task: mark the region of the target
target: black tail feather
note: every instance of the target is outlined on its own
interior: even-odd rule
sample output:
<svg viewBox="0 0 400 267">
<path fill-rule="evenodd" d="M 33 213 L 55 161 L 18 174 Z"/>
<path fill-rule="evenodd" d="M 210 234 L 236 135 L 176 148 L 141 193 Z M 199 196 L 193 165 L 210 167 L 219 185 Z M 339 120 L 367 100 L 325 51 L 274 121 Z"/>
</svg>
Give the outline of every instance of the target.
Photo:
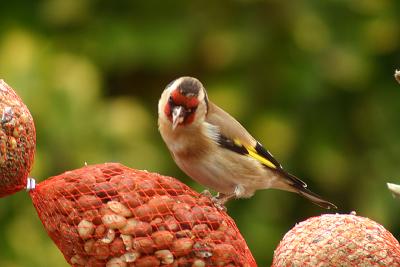
<svg viewBox="0 0 400 267">
<path fill-rule="evenodd" d="M 289 184 L 293 187 L 295 192 L 308 199 L 315 204 L 323 208 L 328 209 L 337 209 L 337 206 L 330 202 L 323 199 L 318 195 L 314 193 L 307 188 L 307 184 L 295 176 L 282 170 L 280 170 L 281 174 L 288 179 Z"/>
</svg>

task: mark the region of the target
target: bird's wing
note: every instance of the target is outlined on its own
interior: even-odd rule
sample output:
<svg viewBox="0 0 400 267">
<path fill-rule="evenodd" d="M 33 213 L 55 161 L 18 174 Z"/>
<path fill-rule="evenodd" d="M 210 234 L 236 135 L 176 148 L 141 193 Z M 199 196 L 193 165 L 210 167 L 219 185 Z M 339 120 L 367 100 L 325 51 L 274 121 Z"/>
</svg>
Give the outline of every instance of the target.
<svg viewBox="0 0 400 267">
<path fill-rule="evenodd" d="M 215 126 L 218 130 L 218 139 L 217 141 L 219 145 L 234 152 L 248 156 L 253 158 L 265 166 L 272 169 L 278 170 L 282 170 L 281 166 L 268 150 L 264 149 L 262 145 L 248 133 L 246 129 L 236 120 L 226 112 L 211 102 L 209 104 L 209 111 L 205 121 Z"/>
<path fill-rule="evenodd" d="M 219 107 L 210 101 L 209 104 L 209 108 L 208 112 L 206 116 L 206 122 L 207 122 L 218 127 L 219 130 L 223 135 L 232 140 L 236 138 L 241 140 L 242 143 L 248 145 L 255 146 L 256 141 L 239 122 L 235 119 L 229 114 Z"/>
<path fill-rule="evenodd" d="M 230 150 L 241 155 L 250 157 L 258 161 L 265 167 L 275 171 L 281 175 L 281 177 L 286 179 L 286 183 L 293 190 L 291 190 L 285 186 L 286 190 L 298 192 L 301 195 L 309 199 L 314 203 L 325 208 L 337 208 L 334 204 L 324 200 L 321 197 L 307 189 L 307 184 L 300 179 L 284 170 L 277 160 L 273 157 L 271 153 L 262 146 L 257 140 L 252 137 L 242 125 L 226 112 L 211 102 L 209 104 L 209 112 L 206 118 L 206 122 L 213 125 L 214 130 L 219 132 L 212 135 L 217 138 L 214 140 L 222 147 Z"/>
</svg>

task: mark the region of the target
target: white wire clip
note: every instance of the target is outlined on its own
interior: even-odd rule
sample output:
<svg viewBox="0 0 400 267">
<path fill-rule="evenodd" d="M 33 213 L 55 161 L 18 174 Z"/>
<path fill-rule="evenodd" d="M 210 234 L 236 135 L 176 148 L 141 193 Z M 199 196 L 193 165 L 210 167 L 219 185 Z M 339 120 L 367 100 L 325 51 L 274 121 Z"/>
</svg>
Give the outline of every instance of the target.
<svg viewBox="0 0 400 267">
<path fill-rule="evenodd" d="M 26 191 L 30 192 L 28 191 L 30 191 L 34 189 L 35 189 L 36 185 L 36 182 L 34 178 L 27 177 L 29 178 L 27 180 Z"/>
</svg>

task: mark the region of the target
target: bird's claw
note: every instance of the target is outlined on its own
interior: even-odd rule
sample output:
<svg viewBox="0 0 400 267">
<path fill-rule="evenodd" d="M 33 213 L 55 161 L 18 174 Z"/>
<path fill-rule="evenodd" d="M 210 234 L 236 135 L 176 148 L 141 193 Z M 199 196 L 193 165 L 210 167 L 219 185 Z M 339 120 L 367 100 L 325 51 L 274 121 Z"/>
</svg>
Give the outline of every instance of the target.
<svg viewBox="0 0 400 267">
<path fill-rule="evenodd" d="M 227 211 L 227 210 L 224 204 L 226 203 L 226 199 L 220 194 L 219 193 L 215 196 L 213 196 L 209 190 L 205 190 L 200 193 L 201 195 L 206 197 L 209 198 L 216 208 L 221 211 Z"/>
<path fill-rule="evenodd" d="M 216 208 L 221 211 L 222 211 L 226 212 L 227 210 L 226 206 L 224 205 L 225 203 L 226 202 L 222 199 L 218 197 L 218 195 L 216 196 L 211 198 L 211 200 Z"/>
<path fill-rule="evenodd" d="M 201 195 L 209 198 L 212 199 L 213 197 L 210 191 L 206 189 L 207 190 L 205 190 L 200 193 Z"/>
</svg>

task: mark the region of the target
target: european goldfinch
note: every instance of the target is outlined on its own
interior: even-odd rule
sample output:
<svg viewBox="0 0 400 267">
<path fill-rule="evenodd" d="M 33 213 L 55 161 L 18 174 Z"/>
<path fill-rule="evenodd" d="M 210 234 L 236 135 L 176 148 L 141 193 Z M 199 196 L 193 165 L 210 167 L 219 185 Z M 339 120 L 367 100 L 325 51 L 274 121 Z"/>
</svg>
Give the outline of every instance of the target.
<svg viewBox="0 0 400 267">
<path fill-rule="evenodd" d="M 204 186 L 218 192 L 217 197 L 213 199 L 219 204 L 223 206 L 225 202 L 233 198 L 247 198 L 252 197 L 256 190 L 272 188 L 295 192 L 305 197 L 314 203 L 325 208 L 337 208 L 334 204 L 324 200 L 320 197 L 307 189 L 307 185 L 301 180 L 285 171 L 276 159 L 257 140 L 253 138 L 239 122 L 208 99 L 207 93 L 201 82 L 195 78 L 189 77 L 181 77 L 168 84 L 162 94 L 158 104 L 158 118 L 159 130 L 163 139 L 171 153 L 177 165 L 190 177 Z"/>
</svg>

